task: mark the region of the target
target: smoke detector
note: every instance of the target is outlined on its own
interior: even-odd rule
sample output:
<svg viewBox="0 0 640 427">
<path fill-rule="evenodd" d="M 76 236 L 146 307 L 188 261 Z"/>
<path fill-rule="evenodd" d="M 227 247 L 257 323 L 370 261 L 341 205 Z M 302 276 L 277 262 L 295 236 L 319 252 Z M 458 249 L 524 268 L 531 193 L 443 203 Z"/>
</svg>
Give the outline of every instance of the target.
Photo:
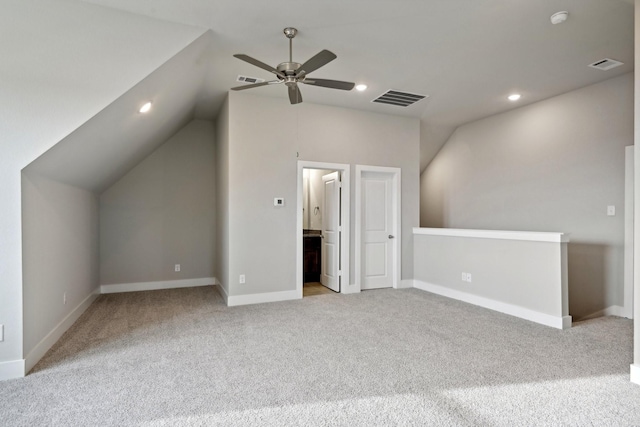
<svg viewBox="0 0 640 427">
<path fill-rule="evenodd" d="M 551 23 L 555 25 L 560 24 L 564 22 L 568 19 L 569 13 L 566 11 L 561 11 L 552 15 L 550 18 Z"/>
</svg>

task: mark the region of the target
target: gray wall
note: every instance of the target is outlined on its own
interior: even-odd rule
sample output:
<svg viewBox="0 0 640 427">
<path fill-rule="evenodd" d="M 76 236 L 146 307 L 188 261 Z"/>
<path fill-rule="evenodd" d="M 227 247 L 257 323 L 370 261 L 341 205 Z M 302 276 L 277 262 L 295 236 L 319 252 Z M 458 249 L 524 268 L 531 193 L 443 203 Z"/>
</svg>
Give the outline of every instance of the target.
<svg viewBox="0 0 640 427">
<path fill-rule="evenodd" d="M 23 298 L 21 214 L 21 170 L 61 140 L 90 119 L 205 32 L 204 29 L 155 20 L 82 2 L 57 1 L 36 3 L 19 1 L 0 2 L 0 26 L 4 35 L 0 39 L 0 55 L 2 59 L 2 95 L 0 99 L 0 115 L 2 119 L 0 143 L 0 243 L 0 324 L 4 325 L 4 341 L 0 343 L 0 377 L 19 375 L 23 357 Z M 91 21 L 91 26 L 77 24 Z"/>
<path fill-rule="evenodd" d="M 623 288 L 624 208 L 624 147 L 633 143 L 633 75 L 629 74 L 537 103 L 459 127 L 421 176 L 421 227 L 437 227 L 566 232 L 571 234 L 571 242 L 568 246 L 570 315 L 579 318 L 611 306 L 622 306 Z M 608 205 L 616 205 L 616 217 L 606 215 Z"/>
<path fill-rule="evenodd" d="M 217 235 L 216 244 L 215 270 L 217 279 L 227 296 L 229 292 L 229 159 L 229 99 L 227 96 L 219 113 L 216 123 L 217 134 L 215 147 L 216 151 L 215 173 L 216 185 L 216 202 L 217 206 L 216 217 L 216 231 Z"/>
<path fill-rule="evenodd" d="M 563 310 L 563 244 L 532 241 L 425 235 L 415 235 L 415 280 L 448 288 L 457 291 L 520 307 L 560 318 L 564 315 Z M 472 274 L 472 282 L 468 283 L 461 280 L 461 272 Z"/>
<path fill-rule="evenodd" d="M 413 250 L 412 227 L 417 226 L 419 217 L 419 121 L 415 119 L 369 113 L 354 110 L 304 103 L 293 107 L 284 99 L 270 99 L 237 92 L 230 92 L 229 189 L 229 271 L 231 296 L 268 292 L 295 290 L 297 160 L 343 163 L 351 164 L 351 176 L 355 175 L 355 164 L 398 167 L 402 168 L 402 277 L 406 279 L 413 277 Z M 285 197 L 285 207 L 276 209 L 273 205 L 273 197 Z M 238 274 L 246 274 L 246 284 L 238 284 Z M 351 181 L 351 194 L 355 196 L 355 180 Z M 353 225 L 355 211 L 352 207 L 351 220 Z M 352 242 L 356 231 L 351 227 Z M 354 253 L 352 245 L 351 261 L 353 266 Z M 350 279 L 353 284 L 353 270 Z"/>
<path fill-rule="evenodd" d="M 112 284 L 214 277 L 214 241 L 215 211 L 214 154 L 215 132 L 213 123 L 208 121 L 192 121 L 108 189 L 100 195 L 100 284 L 105 285 Z M 181 272 L 174 272 L 174 264 L 181 264 Z"/>
<path fill-rule="evenodd" d="M 98 197 L 89 191 L 50 180 L 26 171 L 22 176 L 23 281 L 24 329 L 24 352 L 25 356 L 67 316 L 98 288 Z M 66 291 L 67 301 L 64 305 L 63 295 Z"/>
</svg>

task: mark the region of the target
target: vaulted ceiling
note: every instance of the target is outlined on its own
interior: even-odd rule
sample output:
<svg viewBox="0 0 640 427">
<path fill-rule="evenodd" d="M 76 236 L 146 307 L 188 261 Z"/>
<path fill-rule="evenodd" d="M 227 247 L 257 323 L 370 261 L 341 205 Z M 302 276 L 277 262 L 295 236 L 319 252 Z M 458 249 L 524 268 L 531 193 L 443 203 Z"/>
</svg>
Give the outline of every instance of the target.
<svg viewBox="0 0 640 427">
<path fill-rule="evenodd" d="M 401 1 L 341 0 L 300 0 L 294 3 L 286 0 L 271 0 L 267 3 L 230 0 L 138 0 L 86 0 L 93 3 L 165 20 L 211 29 L 214 35 L 213 72 L 206 84 L 206 92 L 211 95 L 196 110 L 201 117 L 214 116 L 227 90 L 237 85 L 236 76 L 241 75 L 270 79 L 272 74 L 231 57 L 235 53 L 245 53 L 273 66 L 288 60 L 288 43 L 281 30 L 289 25 L 298 28 L 299 34 L 294 40 L 294 61 L 303 62 L 323 48 L 337 53 L 338 58 L 314 73 L 315 77 L 353 81 L 370 86 L 366 92 L 346 92 L 306 86 L 302 87 L 304 101 L 420 118 L 425 133 L 431 133 L 436 146 L 458 125 L 556 95 L 628 72 L 633 69 L 633 6 L 631 1 L 613 0 L 547 0 L 525 1 L 501 0 L 405 0 Z M 389 89 L 393 89 L 428 95 L 427 99 L 407 108 L 371 103 L 372 99 Z M 595 70 L 586 66 L 606 57 L 625 62 L 624 66 L 608 71 Z M 281 98 L 286 102 L 286 89 L 276 85 L 251 89 L 253 94 Z M 569 19 L 564 24 L 554 25 L 549 21 L 551 14 L 564 10 L 569 12 Z M 517 104 L 507 101 L 506 97 L 515 91 L 523 96 Z"/>
<path fill-rule="evenodd" d="M 74 96 L 92 97 L 97 87 L 103 93 L 92 105 L 104 107 L 33 164 L 34 171 L 98 192 L 107 187 L 192 118 L 214 119 L 230 87 L 238 86 L 237 75 L 271 79 L 272 74 L 232 57 L 242 52 L 273 66 L 288 60 L 288 42 L 281 30 L 292 25 L 300 30 L 293 44 L 293 61 L 303 62 L 324 48 L 335 52 L 338 58 L 315 72 L 312 76 L 368 84 L 366 92 L 342 91 L 302 85 L 303 101 L 416 118 L 421 120 L 421 169 L 426 166 L 457 126 L 626 73 L 633 69 L 634 5 L 628 0 L 412 0 L 394 1 L 349 0 L 244 2 L 235 0 L 50 0 L 34 8 L 13 0 L 2 6 L 6 22 L 0 47 L 7 62 L 1 67 L 14 75 L 7 81 L 22 84 L 29 75 L 41 87 L 28 96 L 42 99 L 42 87 L 66 102 L 56 107 L 56 98 L 38 108 L 62 114 Z M 389 88 L 427 95 L 426 99 L 406 108 L 370 102 Z M 163 64 L 145 59 L 147 55 L 131 56 L 138 46 L 165 47 L 170 59 Z M 277 98 L 288 105 L 287 93 L 282 84 L 252 89 L 246 93 Z M 111 84 L 134 69 L 138 74 L 147 68 L 148 75 L 124 91 Z M 623 66 L 605 72 L 587 66 L 605 57 L 624 62 Z M 154 99 L 154 114 L 141 119 L 135 108 L 145 99 Z M 549 16 L 561 10 L 569 11 L 568 21 L 553 26 Z M 510 102 L 505 98 L 514 91 L 523 95 L 519 103 Z M 29 97 L 16 92 L 13 106 Z M 67 126 L 80 119 L 76 113 Z M 24 128 L 16 130 L 22 135 L 29 130 Z M 116 95 L 109 104 L 103 101 Z"/>
</svg>

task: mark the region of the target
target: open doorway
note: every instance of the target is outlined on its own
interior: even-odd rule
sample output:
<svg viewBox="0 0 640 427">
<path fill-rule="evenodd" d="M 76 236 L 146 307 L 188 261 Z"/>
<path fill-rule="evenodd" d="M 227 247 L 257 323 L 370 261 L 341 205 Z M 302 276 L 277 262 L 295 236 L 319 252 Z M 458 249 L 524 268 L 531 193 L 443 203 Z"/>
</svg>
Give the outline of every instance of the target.
<svg viewBox="0 0 640 427">
<path fill-rule="evenodd" d="M 298 161 L 298 200 L 297 289 L 300 297 L 329 293 L 347 292 L 349 277 L 349 183 L 349 165 Z"/>
</svg>

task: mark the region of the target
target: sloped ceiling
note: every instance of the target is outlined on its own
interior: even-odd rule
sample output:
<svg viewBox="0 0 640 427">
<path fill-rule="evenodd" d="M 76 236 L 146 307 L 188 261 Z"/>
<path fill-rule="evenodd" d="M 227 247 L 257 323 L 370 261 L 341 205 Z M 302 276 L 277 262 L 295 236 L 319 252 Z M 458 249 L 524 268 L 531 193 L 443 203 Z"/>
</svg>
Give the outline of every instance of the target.
<svg viewBox="0 0 640 427">
<path fill-rule="evenodd" d="M 207 32 L 176 55 L 29 165 L 24 171 L 28 173 L 36 173 L 67 184 L 99 193 L 107 188 L 194 118 L 194 109 L 200 97 L 211 59 L 211 32 Z M 147 100 L 152 102 L 152 111 L 146 115 L 137 111 Z"/>
<path fill-rule="evenodd" d="M 214 119 L 229 88 L 240 84 L 235 81 L 238 74 L 270 79 L 269 73 L 231 57 L 235 53 L 246 53 L 274 66 L 288 58 L 288 45 L 281 29 L 293 25 L 301 31 L 294 41 L 294 59 L 302 62 L 324 48 L 334 51 L 338 58 L 313 74 L 317 77 L 347 80 L 369 84 L 367 92 L 348 92 L 302 86 L 304 101 L 322 104 L 421 118 L 421 168 L 426 166 L 457 126 L 629 72 L 633 66 L 633 5 L 621 0 L 542 0 L 518 2 L 507 0 L 408 0 L 400 2 L 342 1 L 299 1 L 294 8 L 286 0 L 272 0 L 267 6 L 259 2 L 248 3 L 229 0 L 144 1 L 106 0 L 51 0 L 64 7 L 68 19 L 52 16 L 48 51 L 54 55 L 81 38 L 87 44 L 105 40 L 136 44 L 142 40 L 123 37 L 121 32 L 135 22 L 155 21 L 153 31 L 181 23 L 185 34 L 206 33 L 129 90 L 121 91 L 117 99 L 93 116 L 26 169 L 92 191 L 103 191 L 192 118 Z M 93 56 L 66 59 L 73 62 L 61 69 L 73 71 L 97 61 L 110 70 L 125 70 L 140 58 L 127 59 L 110 51 L 96 51 Z M 428 99 L 405 109 L 371 103 L 371 99 L 390 88 L 429 95 Z M 256 88 L 246 93 L 277 98 L 288 105 L 287 93 L 282 86 Z M 624 61 L 626 65 L 607 72 L 591 69 L 586 65 L 606 57 Z M 105 15 L 118 24 L 94 34 L 87 31 L 93 18 Z M 50 87 L 59 90 L 62 80 L 70 98 L 87 89 L 74 86 L 62 76 L 51 79 Z M 548 17 L 559 10 L 569 10 L 569 21 L 553 26 Z M 143 117 L 136 110 L 146 98 L 155 102 L 152 113 Z M 506 100 L 507 94 L 518 91 L 524 96 L 517 105 Z M 26 73 L 41 72 L 31 58 L 27 58 Z M 73 19 L 73 8 L 82 10 L 82 26 Z M 37 36 L 27 43 L 37 43 Z M 36 32 L 42 39 L 44 31 Z"/>
<path fill-rule="evenodd" d="M 294 42 L 294 60 L 302 62 L 324 48 L 334 51 L 339 58 L 312 75 L 319 77 L 366 83 L 370 87 L 365 93 L 337 91 L 307 86 L 302 87 L 304 101 L 420 118 L 423 125 L 423 152 L 434 154 L 451 132 L 459 125 L 617 76 L 633 70 L 633 4 L 622 0 L 546 0 L 524 1 L 502 0 L 405 0 L 401 1 L 339 0 L 300 0 L 294 3 L 286 0 L 272 0 L 268 2 L 227 0 L 145 0 L 86 0 L 94 3 L 165 20 L 189 24 L 211 29 L 215 36 L 215 74 L 205 83 L 206 102 L 198 106 L 197 114 L 203 118 L 215 115 L 226 91 L 238 84 L 234 81 L 239 74 L 269 79 L 272 75 L 232 57 L 233 53 L 245 53 L 273 66 L 288 59 L 288 43 L 282 32 L 283 27 L 296 26 L 300 31 Z M 429 95 L 428 99 L 405 109 L 371 103 L 372 99 L 390 88 Z M 623 61 L 626 65 L 607 72 L 591 69 L 586 65 L 606 57 Z M 281 85 L 251 89 L 253 94 L 280 98 L 287 103 L 286 92 Z M 568 22 L 552 26 L 549 17 L 562 9 L 569 12 Z M 505 98 L 512 92 L 522 93 L 523 99 L 515 105 Z"/>
</svg>

